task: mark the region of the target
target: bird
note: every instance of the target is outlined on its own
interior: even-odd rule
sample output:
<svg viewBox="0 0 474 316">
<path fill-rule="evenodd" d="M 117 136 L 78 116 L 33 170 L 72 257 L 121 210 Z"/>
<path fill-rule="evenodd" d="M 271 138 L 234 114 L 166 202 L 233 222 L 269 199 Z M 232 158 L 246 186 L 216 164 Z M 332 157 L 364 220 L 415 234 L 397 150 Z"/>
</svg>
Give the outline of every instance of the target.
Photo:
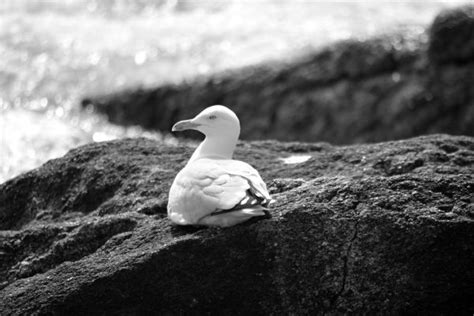
<svg viewBox="0 0 474 316">
<path fill-rule="evenodd" d="M 242 223 L 252 218 L 262 216 L 269 217 L 268 207 L 274 201 L 269 194 L 265 183 L 255 168 L 245 162 L 233 159 L 233 155 L 240 133 L 240 123 L 236 114 L 226 106 L 220 105 L 213 105 L 205 109 L 192 119 L 180 121 L 173 125 L 172 132 L 188 130 L 196 130 L 204 134 L 205 138 L 196 149 L 183 169 L 178 172 L 170 188 L 168 197 L 167 212 L 168 218 L 177 225 L 187 225 L 229 227 Z"/>
</svg>

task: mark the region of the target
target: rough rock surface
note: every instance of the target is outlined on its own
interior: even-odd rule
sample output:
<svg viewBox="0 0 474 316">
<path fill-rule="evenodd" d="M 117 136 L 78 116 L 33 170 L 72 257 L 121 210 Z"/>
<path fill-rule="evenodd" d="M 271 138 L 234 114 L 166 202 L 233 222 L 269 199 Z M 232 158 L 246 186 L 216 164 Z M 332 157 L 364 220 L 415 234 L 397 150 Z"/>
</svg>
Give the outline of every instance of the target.
<svg viewBox="0 0 474 316">
<path fill-rule="evenodd" d="M 72 150 L 62 158 L 49 161 L 41 167 L 0 185 L 0 315 L 183 314 L 350 314 L 472 314 L 474 289 L 474 138 L 435 135 L 400 141 L 356 146 L 336 147 L 323 143 L 281 143 L 268 141 L 239 144 L 236 157 L 248 161 L 260 170 L 276 200 L 271 219 L 265 219 L 225 229 L 181 227 L 172 226 L 165 216 L 167 192 L 176 173 L 186 162 L 192 151 L 191 147 L 167 146 L 145 139 L 133 139 L 91 144 Z M 301 163 L 287 164 L 281 159 L 293 155 L 310 155 L 310 159 Z"/>
<path fill-rule="evenodd" d="M 466 6 L 441 13 L 426 34 L 411 30 L 365 41 L 352 40 L 339 43 L 286 64 L 271 63 L 223 73 L 178 85 L 167 85 L 152 89 L 131 90 L 110 95 L 88 98 L 83 101 L 83 106 L 91 105 L 108 116 L 111 121 L 122 124 L 138 124 L 147 128 L 169 131 L 173 123 L 181 119 L 192 117 L 204 108 L 213 104 L 229 105 L 245 123 L 241 134 L 244 139 L 268 139 L 311 141 L 327 141 L 340 144 L 400 139 L 431 133 L 474 135 L 474 30 L 474 6 Z"/>
</svg>

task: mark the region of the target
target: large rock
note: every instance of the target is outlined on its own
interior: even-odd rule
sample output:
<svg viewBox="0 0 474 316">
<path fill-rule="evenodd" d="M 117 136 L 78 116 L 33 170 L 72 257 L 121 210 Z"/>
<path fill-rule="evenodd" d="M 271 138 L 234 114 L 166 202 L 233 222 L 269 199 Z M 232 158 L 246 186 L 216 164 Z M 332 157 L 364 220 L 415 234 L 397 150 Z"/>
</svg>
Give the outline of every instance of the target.
<svg viewBox="0 0 474 316">
<path fill-rule="evenodd" d="M 175 227 L 165 218 L 167 192 L 173 178 L 193 151 L 190 147 L 168 146 L 146 139 L 132 139 L 87 145 L 73 150 L 64 156 L 0 185 L 0 315 L 179 314 L 348 314 L 472 314 L 474 289 L 474 138 L 436 135 L 394 142 L 346 147 L 334 147 L 324 143 L 282 143 L 266 141 L 240 144 L 236 156 L 253 164 L 261 173 L 276 200 L 271 218 L 224 229 Z M 310 155 L 307 161 L 289 164 L 282 157 Z"/>
<path fill-rule="evenodd" d="M 365 41 L 352 40 L 341 42 L 286 64 L 275 62 L 200 78 L 178 85 L 166 85 L 151 89 L 136 89 L 110 95 L 87 98 L 83 101 L 83 106 L 93 105 L 99 111 L 107 114 L 111 121 L 122 124 L 138 124 L 147 128 L 169 131 L 175 121 L 193 116 L 206 107 L 213 104 L 229 105 L 245 122 L 242 132 L 243 139 L 275 138 L 280 140 L 327 141 L 340 144 L 400 139 L 430 133 L 441 133 L 474 135 L 474 69 L 473 6 L 466 6 L 461 8 L 441 14 L 435 21 L 429 32 L 429 39 L 426 34 L 410 30 Z"/>
<path fill-rule="evenodd" d="M 430 34 L 429 53 L 432 60 L 441 63 L 459 63 L 472 62 L 474 58 L 474 5 L 454 9 L 446 10 L 437 16 L 430 30 Z"/>
</svg>

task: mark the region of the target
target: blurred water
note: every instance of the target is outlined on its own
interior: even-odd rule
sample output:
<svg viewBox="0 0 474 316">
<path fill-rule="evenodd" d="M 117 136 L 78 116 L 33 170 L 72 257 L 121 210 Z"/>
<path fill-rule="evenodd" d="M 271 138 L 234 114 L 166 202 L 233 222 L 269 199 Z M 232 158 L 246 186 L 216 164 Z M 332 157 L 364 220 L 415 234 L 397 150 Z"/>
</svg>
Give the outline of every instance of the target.
<svg viewBox="0 0 474 316">
<path fill-rule="evenodd" d="M 404 25 L 420 33 L 440 9 L 460 4 L 464 1 L 357 1 L 335 2 L 278 0 L 258 1 L 107 0 L 1 0 L 0 8 L 0 182 L 39 165 L 48 159 L 60 156 L 69 149 L 88 142 L 143 135 L 172 143 L 173 137 L 153 132 L 145 132 L 136 126 L 126 128 L 112 125 L 95 113 L 81 112 L 78 105 L 82 96 L 116 91 L 131 86 L 154 86 L 166 82 L 179 82 L 201 75 L 260 62 L 271 59 L 286 59 L 331 42 L 352 37 L 363 38 L 390 31 Z"/>
</svg>

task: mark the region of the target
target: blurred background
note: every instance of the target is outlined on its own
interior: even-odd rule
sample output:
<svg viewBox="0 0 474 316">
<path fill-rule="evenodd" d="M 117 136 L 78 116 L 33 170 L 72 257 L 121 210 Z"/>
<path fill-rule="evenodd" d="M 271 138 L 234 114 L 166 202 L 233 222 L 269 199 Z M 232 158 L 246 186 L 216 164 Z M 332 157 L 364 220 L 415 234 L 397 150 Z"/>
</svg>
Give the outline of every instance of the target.
<svg viewBox="0 0 474 316">
<path fill-rule="evenodd" d="M 22 172 L 38 166 L 49 159 L 61 156 L 72 148 L 85 143 L 125 137 L 146 136 L 166 142 L 176 142 L 173 136 L 135 126 L 120 126 L 109 123 L 105 117 L 90 108 L 81 109 L 80 104 L 84 96 L 105 94 L 139 86 L 146 88 L 165 84 L 187 82 L 198 76 L 207 76 L 226 70 L 272 61 L 286 61 L 337 41 L 349 39 L 365 39 L 402 28 L 409 28 L 412 32 L 422 34 L 440 10 L 470 2 L 449 0 L 441 1 L 331 1 L 259 0 L 255 1 L 127 0 L 0 0 L 0 183 Z"/>
</svg>

